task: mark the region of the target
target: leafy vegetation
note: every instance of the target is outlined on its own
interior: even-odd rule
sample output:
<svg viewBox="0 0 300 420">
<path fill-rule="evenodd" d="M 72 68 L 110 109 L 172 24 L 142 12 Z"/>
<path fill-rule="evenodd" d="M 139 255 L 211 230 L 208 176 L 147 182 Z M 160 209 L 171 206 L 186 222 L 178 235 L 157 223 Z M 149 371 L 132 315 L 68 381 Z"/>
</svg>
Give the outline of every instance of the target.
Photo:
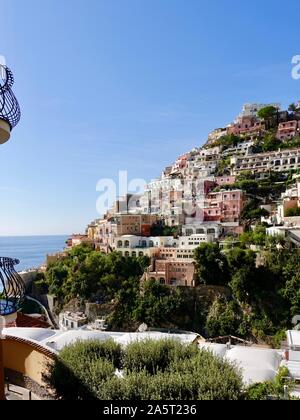
<svg viewBox="0 0 300 420">
<path fill-rule="evenodd" d="M 215 356 L 210 352 L 198 349 L 197 345 L 186 345 L 170 340 L 136 342 L 123 349 L 118 345 L 111 342 L 79 342 L 64 349 L 54 363 L 49 366 L 48 372 L 45 376 L 45 381 L 55 392 L 57 398 L 68 400 L 171 400 L 237 400 L 243 397 L 243 385 L 241 375 L 236 366 Z M 122 378 L 115 376 L 116 369 L 121 369 L 123 373 Z"/>
<path fill-rule="evenodd" d="M 273 106 L 267 106 L 258 111 L 258 117 L 263 120 L 267 120 L 274 117 L 277 113 L 277 109 Z"/>
<path fill-rule="evenodd" d="M 277 400 L 281 400 L 287 398 L 290 393 L 292 389 L 293 383 L 291 382 L 287 382 L 286 379 L 289 375 L 288 369 L 283 367 L 279 371 L 274 381 L 269 381 L 262 383 L 254 384 L 249 387 L 246 392 L 245 400 L 270 400 L 271 398 Z"/>
<path fill-rule="evenodd" d="M 296 207 L 298 208 L 293 208 L 286 210 L 285 215 L 285 217 L 295 217 L 300 216 L 300 207 Z"/>
<path fill-rule="evenodd" d="M 231 298 L 218 297 L 205 313 L 203 330 L 205 335 L 211 337 L 221 335 L 234 334 L 248 339 L 252 339 L 278 345 L 283 330 L 290 328 L 292 318 L 295 314 L 300 313 L 300 250 L 291 250 L 286 246 L 284 238 L 278 237 L 270 238 L 266 235 L 264 227 L 258 226 L 254 231 L 250 231 L 242 235 L 239 245 L 221 254 L 213 245 L 204 244 L 194 252 L 197 263 L 198 278 L 203 282 L 229 287 L 231 291 Z M 255 243 L 259 247 L 259 251 L 254 252 L 248 248 Z"/>
</svg>

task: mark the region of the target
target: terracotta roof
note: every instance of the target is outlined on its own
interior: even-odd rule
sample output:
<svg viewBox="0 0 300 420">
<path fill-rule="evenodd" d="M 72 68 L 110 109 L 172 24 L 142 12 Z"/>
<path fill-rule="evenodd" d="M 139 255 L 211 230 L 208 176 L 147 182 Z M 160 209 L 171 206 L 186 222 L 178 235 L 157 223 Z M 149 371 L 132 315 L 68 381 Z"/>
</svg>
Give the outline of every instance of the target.
<svg viewBox="0 0 300 420">
<path fill-rule="evenodd" d="M 14 326 L 21 328 L 43 328 L 47 329 L 51 326 L 44 320 L 42 316 L 39 318 L 34 318 L 24 314 L 20 313 L 19 312 L 17 316 L 16 325 Z"/>
</svg>

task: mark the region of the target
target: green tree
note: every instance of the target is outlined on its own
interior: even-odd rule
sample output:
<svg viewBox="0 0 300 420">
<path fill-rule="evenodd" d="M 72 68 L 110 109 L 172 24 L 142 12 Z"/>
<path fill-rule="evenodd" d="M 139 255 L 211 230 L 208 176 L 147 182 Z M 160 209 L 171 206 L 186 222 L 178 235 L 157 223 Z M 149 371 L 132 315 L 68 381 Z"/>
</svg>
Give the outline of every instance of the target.
<svg viewBox="0 0 300 420">
<path fill-rule="evenodd" d="M 227 285 L 230 279 L 227 260 L 225 256 L 221 252 L 218 244 L 212 244 L 204 243 L 199 246 L 194 252 L 194 256 L 196 263 L 196 268 L 199 282 L 209 285 Z"/>
<path fill-rule="evenodd" d="M 226 299 L 218 297 L 210 308 L 207 318 L 206 324 L 205 328 L 207 333 L 210 337 L 224 336 L 229 335 L 236 335 L 240 325 L 242 318 L 240 312 L 239 307 L 234 301 L 228 302 Z"/>
<path fill-rule="evenodd" d="M 258 112 L 258 116 L 260 119 L 267 120 L 276 116 L 277 113 L 277 109 L 273 106 L 267 106 L 263 108 Z"/>
<path fill-rule="evenodd" d="M 260 221 L 262 217 L 267 217 L 269 216 L 269 212 L 263 208 L 260 208 L 259 205 L 258 200 L 254 199 L 250 199 L 246 204 L 243 209 L 241 215 L 241 219 L 244 223 L 246 228 L 248 229 L 252 226 L 251 225 L 258 221 Z"/>
<path fill-rule="evenodd" d="M 297 109 L 295 104 L 293 103 L 289 105 L 288 110 L 293 113 L 297 110 L 295 109 Z"/>
<path fill-rule="evenodd" d="M 262 151 L 264 152 L 275 151 L 279 149 L 281 147 L 282 143 L 279 139 L 277 139 L 275 134 L 271 133 L 269 133 L 263 138 L 262 145 Z"/>
<path fill-rule="evenodd" d="M 144 322 L 149 325 L 154 326 L 161 326 L 170 322 L 172 318 L 176 314 L 182 303 L 182 295 L 180 289 L 172 289 L 169 287 L 161 284 L 154 280 L 149 280 L 148 282 L 144 283 L 142 292 L 139 298 L 137 307 L 134 314 L 135 319 L 140 322 Z"/>
</svg>

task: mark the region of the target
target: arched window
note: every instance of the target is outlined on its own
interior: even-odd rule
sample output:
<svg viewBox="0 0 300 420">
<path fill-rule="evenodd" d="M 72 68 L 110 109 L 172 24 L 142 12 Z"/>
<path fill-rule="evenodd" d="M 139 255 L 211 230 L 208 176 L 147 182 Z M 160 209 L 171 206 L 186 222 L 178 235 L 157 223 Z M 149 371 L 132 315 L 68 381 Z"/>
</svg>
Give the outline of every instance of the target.
<svg viewBox="0 0 300 420">
<path fill-rule="evenodd" d="M 160 280 L 159 281 L 161 285 L 165 285 L 166 283 L 166 282 L 164 278 L 160 278 Z"/>
<path fill-rule="evenodd" d="M 127 250 L 125 253 L 125 257 L 127 258 L 130 257 L 130 254 Z"/>
<path fill-rule="evenodd" d="M 125 248 L 129 248 L 130 246 L 130 242 L 129 241 L 125 241 L 125 245 L 124 243 Z"/>
<path fill-rule="evenodd" d="M 143 257 L 144 255 L 144 253 L 143 252 L 139 252 L 139 257 Z"/>
<path fill-rule="evenodd" d="M 136 251 L 132 252 L 132 257 L 135 258 L 137 257 L 137 253 L 135 252 Z"/>
<path fill-rule="evenodd" d="M 205 230 L 203 229 L 197 229 L 196 232 L 196 234 L 205 234 Z"/>
<path fill-rule="evenodd" d="M 123 246 L 123 242 L 122 241 L 118 241 L 118 245 L 117 243 L 118 248 L 122 248 Z"/>
</svg>

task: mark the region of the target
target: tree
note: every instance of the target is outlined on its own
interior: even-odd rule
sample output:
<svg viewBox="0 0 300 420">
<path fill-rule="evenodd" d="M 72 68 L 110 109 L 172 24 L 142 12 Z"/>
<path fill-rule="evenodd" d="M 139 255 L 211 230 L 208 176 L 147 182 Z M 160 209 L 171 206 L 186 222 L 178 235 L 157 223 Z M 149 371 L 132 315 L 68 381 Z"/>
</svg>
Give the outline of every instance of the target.
<svg viewBox="0 0 300 420">
<path fill-rule="evenodd" d="M 278 150 L 281 147 L 282 143 L 274 134 L 275 133 L 269 133 L 263 138 L 262 145 L 262 150 L 263 152 L 274 151 Z"/>
<path fill-rule="evenodd" d="M 204 243 L 199 246 L 194 252 L 194 256 L 196 263 L 196 268 L 199 282 L 209 285 L 227 285 L 229 281 L 229 273 L 227 261 L 226 257 L 222 254 L 218 245 L 219 244 L 212 244 Z"/>
<path fill-rule="evenodd" d="M 232 248 L 227 254 L 227 258 L 230 270 L 233 274 L 239 270 L 246 267 L 250 269 L 251 270 L 255 270 L 256 256 L 255 252 L 249 250 L 245 250 L 240 248 Z"/>
<path fill-rule="evenodd" d="M 260 221 L 262 217 L 267 217 L 269 216 L 269 212 L 265 209 L 264 208 L 260 208 L 259 205 L 258 200 L 254 199 L 250 199 L 246 204 L 243 209 L 241 214 L 241 218 L 247 228 L 249 229 L 254 222 Z"/>
<path fill-rule="evenodd" d="M 242 317 L 240 312 L 239 307 L 234 301 L 228 302 L 226 299 L 218 297 L 210 308 L 207 318 L 205 329 L 207 333 L 210 337 L 224 336 L 229 335 L 236 335 L 240 325 Z"/>
<path fill-rule="evenodd" d="M 182 298 L 180 289 L 176 289 L 174 290 L 167 286 L 161 284 L 154 280 L 150 280 L 144 284 L 142 292 L 137 303 L 137 307 L 134 312 L 134 318 L 140 322 L 143 322 L 154 327 L 161 326 L 165 323 L 169 323 L 180 307 L 182 303 Z"/>
<path fill-rule="evenodd" d="M 267 106 L 258 111 L 258 117 L 263 120 L 267 120 L 272 118 L 275 117 L 278 111 L 274 106 Z"/>
<path fill-rule="evenodd" d="M 293 103 L 291 104 L 290 104 L 288 108 L 289 112 L 294 113 L 297 109 L 295 104 Z"/>
</svg>

